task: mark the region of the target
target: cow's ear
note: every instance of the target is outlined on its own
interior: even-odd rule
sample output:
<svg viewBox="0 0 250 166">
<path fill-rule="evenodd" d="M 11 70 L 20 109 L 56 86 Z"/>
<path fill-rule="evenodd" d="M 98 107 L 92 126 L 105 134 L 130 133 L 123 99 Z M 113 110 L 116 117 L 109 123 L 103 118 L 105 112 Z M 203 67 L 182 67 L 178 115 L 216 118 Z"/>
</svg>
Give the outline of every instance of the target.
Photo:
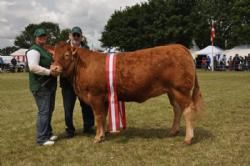
<svg viewBox="0 0 250 166">
<path fill-rule="evenodd" d="M 44 45 L 43 47 L 46 51 L 47 49 L 47 53 L 48 51 L 51 55 L 52 53 L 52 57 L 54 55 L 55 51 L 55 47 L 50 45 Z"/>
</svg>

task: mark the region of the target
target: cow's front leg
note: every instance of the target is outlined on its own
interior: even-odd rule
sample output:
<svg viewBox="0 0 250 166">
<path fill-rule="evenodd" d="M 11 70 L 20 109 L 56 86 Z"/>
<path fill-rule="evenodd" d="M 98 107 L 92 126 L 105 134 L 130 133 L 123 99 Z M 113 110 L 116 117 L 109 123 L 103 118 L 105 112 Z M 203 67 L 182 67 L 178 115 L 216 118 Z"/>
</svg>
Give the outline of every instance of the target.
<svg viewBox="0 0 250 166">
<path fill-rule="evenodd" d="M 96 134 L 95 138 L 94 143 L 98 143 L 104 140 L 105 138 L 104 124 L 105 116 L 105 107 L 104 100 L 101 98 L 94 98 L 91 103 L 92 108 L 94 113 L 96 125 Z"/>
</svg>

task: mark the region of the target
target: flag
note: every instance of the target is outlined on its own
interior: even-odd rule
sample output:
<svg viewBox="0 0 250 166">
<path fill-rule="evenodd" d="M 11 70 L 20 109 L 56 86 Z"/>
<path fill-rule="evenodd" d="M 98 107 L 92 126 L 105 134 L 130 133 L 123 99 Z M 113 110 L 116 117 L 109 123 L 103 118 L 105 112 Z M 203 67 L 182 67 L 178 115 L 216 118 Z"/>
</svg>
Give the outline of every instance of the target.
<svg viewBox="0 0 250 166">
<path fill-rule="evenodd" d="M 211 33 L 211 40 L 213 46 L 214 44 L 215 32 L 214 23 L 212 20 Z"/>
<path fill-rule="evenodd" d="M 115 133 L 120 132 L 121 129 L 125 129 L 126 127 L 126 123 L 125 106 L 124 102 L 120 101 L 118 101 L 117 91 L 116 80 L 116 56 L 113 54 L 109 54 L 111 55 L 107 55 L 106 60 L 106 74 L 108 93 L 108 98 L 109 104 L 108 108 L 109 120 L 109 130 L 111 133 Z"/>
</svg>

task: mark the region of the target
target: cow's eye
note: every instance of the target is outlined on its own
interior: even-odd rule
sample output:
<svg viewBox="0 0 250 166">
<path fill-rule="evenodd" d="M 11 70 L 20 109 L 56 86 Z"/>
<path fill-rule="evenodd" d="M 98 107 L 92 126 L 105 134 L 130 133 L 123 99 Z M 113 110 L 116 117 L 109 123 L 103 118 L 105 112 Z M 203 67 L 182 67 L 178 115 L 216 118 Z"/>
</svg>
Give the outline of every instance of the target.
<svg viewBox="0 0 250 166">
<path fill-rule="evenodd" d="M 64 57 L 66 60 L 69 59 L 69 53 L 65 53 L 64 56 Z"/>
</svg>

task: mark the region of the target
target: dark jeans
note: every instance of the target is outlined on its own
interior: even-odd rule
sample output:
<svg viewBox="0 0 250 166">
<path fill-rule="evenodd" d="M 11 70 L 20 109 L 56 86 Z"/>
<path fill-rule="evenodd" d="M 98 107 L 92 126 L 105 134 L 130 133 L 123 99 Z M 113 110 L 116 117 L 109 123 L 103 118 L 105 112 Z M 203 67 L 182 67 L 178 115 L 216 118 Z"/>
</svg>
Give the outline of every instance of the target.
<svg viewBox="0 0 250 166">
<path fill-rule="evenodd" d="M 64 87 L 62 87 L 62 91 L 64 110 L 65 116 L 66 132 L 68 132 L 70 134 L 74 134 L 75 130 L 75 128 L 73 122 L 73 112 L 77 96 L 76 95 L 73 88 L 74 87 L 68 86 Z M 94 126 L 94 116 L 92 110 L 90 106 L 86 104 L 78 98 L 81 106 L 82 115 L 83 123 L 83 127 L 84 129 L 88 129 Z"/>
<path fill-rule="evenodd" d="M 38 107 L 37 126 L 37 140 L 36 140 L 38 144 L 42 144 L 46 141 L 53 135 L 52 131 L 51 122 L 52 114 L 54 110 L 55 100 L 55 90 L 50 90 L 44 87 L 38 90 L 39 91 L 32 92 L 36 102 L 37 107 Z"/>
</svg>

